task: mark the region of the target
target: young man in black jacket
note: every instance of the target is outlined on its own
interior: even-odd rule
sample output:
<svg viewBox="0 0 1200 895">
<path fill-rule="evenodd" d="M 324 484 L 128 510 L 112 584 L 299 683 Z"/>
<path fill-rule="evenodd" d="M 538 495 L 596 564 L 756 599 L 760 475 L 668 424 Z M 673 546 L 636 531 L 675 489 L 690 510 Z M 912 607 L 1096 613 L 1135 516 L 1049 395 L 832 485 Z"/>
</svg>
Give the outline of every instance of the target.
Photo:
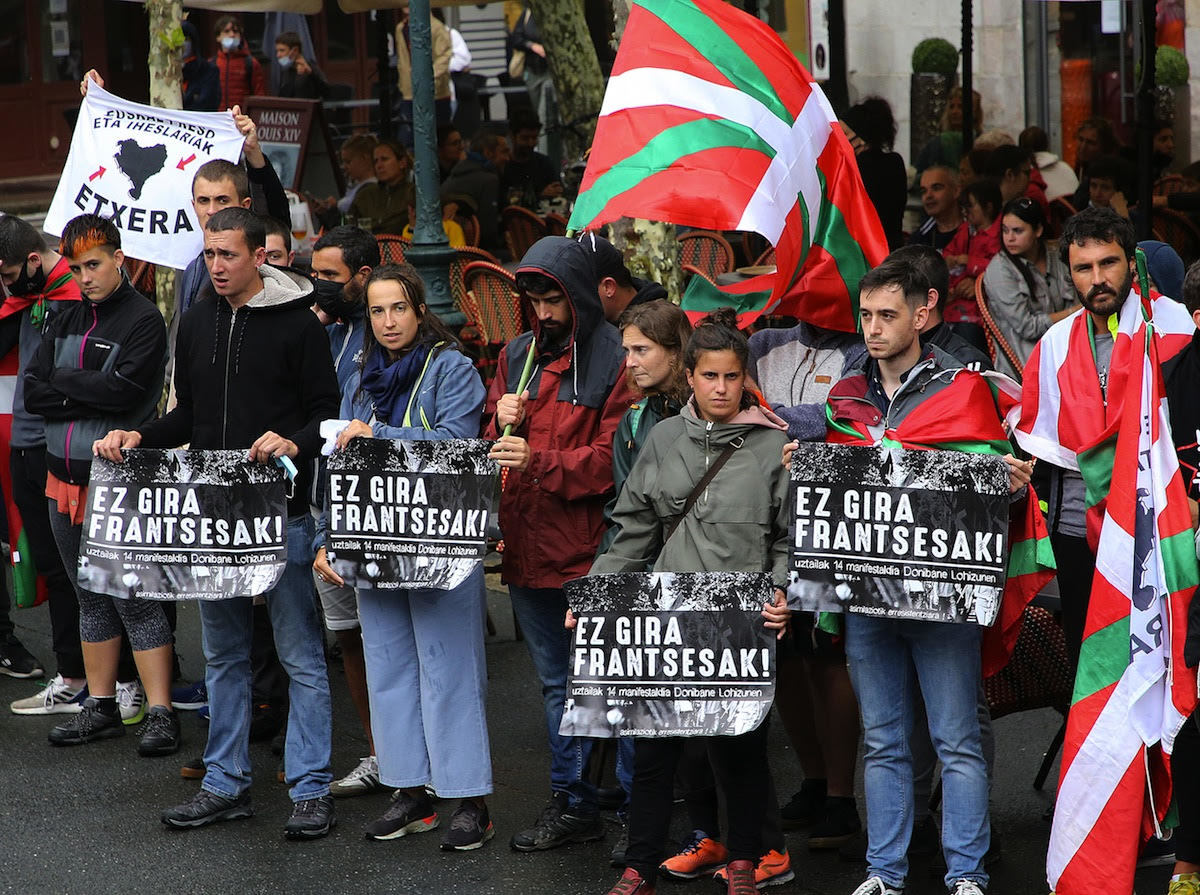
<svg viewBox="0 0 1200 895">
<path fill-rule="evenodd" d="M 207 220 L 204 255 L 214 291 L 206 290 L 181 322 L 176 349 L 176 407 L 165 416 L 134 431 L 114 430 L 94 446 L 98 454 L 119 463 L 122 448 L 170 447 L 189 442 L 193 449 L 248 449 L 249 460 L 266 463 L 287 455 L 300 471 L 288 508 L 288 564 L 278 584 L 266 597 L 279 657 L 289 676 L 290 707 L 285 752 L 285 774 L 295 806 L 284 830 L 289 839 L 326 836 L 335 821 L 330 795 L 331 701 L 311 571 L 313 522 L 308 510 L 308 471 L 321 446 L 319 423 L 338 414 L 339 393 L 326 333 L 311 310 L 313 286 L 306 278 L 265 264 L 264 223 L 245 208 L 225 208 Z M 200 603 L 207 666 L 206 679 L 211 715 L 202 788 L 190 801 L 162 812 L 163 823 L 184 829 L 251 815 L 249 757 L 251 598 L 238 597 Z"/>
<path fill-rule="evenodd" d="M 115 692 L 122 626 L 128 635 L 150 707 L 139 751 L 143 755 L 169 755 L 180 747 L 179 723 L 169 705 L 173 639 L 162 604 L 151 600 L 92 593 L 75 580 L 92 456 L 91 443 L 110 429 L 138 425 L 153 419 L 162 389 L 166 355 L 166 330 L 158 308 L 134 289 L 123 274 L 119 232 L 110 220 L 89 213 L 70 220 L 62 233 L 62 252 L 83 296 L 80 302 L 67 304 L 51 322 L 24 377 L 25 407 L 44 417 L 50 526 L 79 601 L 79 629 L 89 694 L 80 712 L 51 730 L 48 737 L 53 745 L 74 745 L 125 734 Z"/>
</svg>

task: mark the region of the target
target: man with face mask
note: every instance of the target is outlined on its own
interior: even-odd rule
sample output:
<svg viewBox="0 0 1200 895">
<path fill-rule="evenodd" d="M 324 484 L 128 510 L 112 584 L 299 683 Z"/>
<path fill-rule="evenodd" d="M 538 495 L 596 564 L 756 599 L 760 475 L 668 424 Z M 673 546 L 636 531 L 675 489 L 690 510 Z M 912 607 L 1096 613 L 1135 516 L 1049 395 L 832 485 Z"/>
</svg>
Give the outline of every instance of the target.
<svg viewBox="0 0 1200 895">
<path fill-rule="evenodd" d="M 304 56 L 300 34 L 294 31 L 287 31 L 279 34 L 275 40 L 276 69 L 272 73 L 272 80 L 275 86 L 275 95 L 287 98 L 298 98 L 321 99 L 326 95 L 328 84 L 324 74 Z"/>
<path fill-rule="evenodd" d="M 267 82 L 265 72 L 246 44 L 241 23 L 236 17 L 226 15 L 218 19 L 213 30 L 219 46 L 216 55 L 211 61 L 217 66 L 220 78 L 220 99 L 218 110 L 229 109 L 236 105 L 244 107 L 246 96 L 267 94 Z"/>
</svg>

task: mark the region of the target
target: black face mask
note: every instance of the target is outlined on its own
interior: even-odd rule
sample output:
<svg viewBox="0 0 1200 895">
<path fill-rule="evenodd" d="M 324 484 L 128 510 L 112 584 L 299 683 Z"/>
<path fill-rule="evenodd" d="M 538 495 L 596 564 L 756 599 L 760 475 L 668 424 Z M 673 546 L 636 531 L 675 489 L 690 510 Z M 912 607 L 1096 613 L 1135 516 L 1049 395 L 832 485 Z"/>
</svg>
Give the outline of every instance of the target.
<svg viewBox="0 0 1200 895">
<path fill-rule="evenodd" d="M 321 279 L 313 279 L 315 289 L 314 300 L 320 310 L 333 319 L 345 320 L 358 316 L 361 306 L 360 302 L 348 298 L 345 291 L 349 284 L 343 284 Z"/>
<path fill-rule="evenodd" d="M 21 267 L 21 273 L 8 289 L 9 293 L 14 296 L 21 296 L 38 295 L 44 292 L 47 280 L 44 266 L 40 265 L 35 275 L 28 275 L 28 259 Z"/>
</svg>

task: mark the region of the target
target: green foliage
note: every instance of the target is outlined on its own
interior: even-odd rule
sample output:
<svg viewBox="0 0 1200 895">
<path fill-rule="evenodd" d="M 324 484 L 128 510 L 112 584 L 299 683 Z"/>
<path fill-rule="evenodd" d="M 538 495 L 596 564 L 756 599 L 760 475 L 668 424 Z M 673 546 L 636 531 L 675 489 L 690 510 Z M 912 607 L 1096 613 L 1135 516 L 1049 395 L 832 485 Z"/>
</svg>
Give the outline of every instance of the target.
<svg viewBox="0 0 1200 895">
<path fill-rule="evenodd" d="M 928 38 L 919 42 L 914 49 L 912 56 L 912 67 L 914 73 L 921 73 L 954 74 L 958 67 L 958 50 L 948 41 L 942 38 Z"/>
<path fill-rule="evenodd" d="M 1155 78 L 1157 86 L 1174 87 L 1185 86 L 1188 82 L 1190 71 L 1187 60 L 1183 53 L 1171 46 L 1159 46 L 1156 51 L 1155 62 Z"/>
</svg>

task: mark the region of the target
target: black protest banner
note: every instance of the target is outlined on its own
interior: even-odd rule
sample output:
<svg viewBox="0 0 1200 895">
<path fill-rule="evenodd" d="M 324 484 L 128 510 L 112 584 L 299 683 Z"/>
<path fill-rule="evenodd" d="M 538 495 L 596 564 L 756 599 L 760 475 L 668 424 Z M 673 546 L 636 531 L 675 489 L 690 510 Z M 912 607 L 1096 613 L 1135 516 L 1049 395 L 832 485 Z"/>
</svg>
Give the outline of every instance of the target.
<svg viewBox="0 0 1200 895">
<path fill-rule="evenodd" d="M 565 705 L 560 728 L 561 735 L 594 737 L 735 735 L 752 731 L 762 723 L 774 699 L 775 635 L 765 627 L 761 612 L 774 593 L 768 573 L 671 573 L 663 572 L 591 576 L 566 582 L 567 601 L 576 616 Z"/>
<path fill-rule="evenodd" d="M 124 463 L 115 464 L 100 458 L 93 459 L 78 567 L 78 581 L 84 589 L 120 597 L 138 597 L 161 600 L 216 599 L 263 594 L 275 586 L 287 561 L 287 510 L 283 473 L 277 466 L 250 462 L 243 450 L 138 450 L 126 451 Z"/>
<path fill-rule="evenodd" d="M 791 528 L 793 583 L 791 590 L 806 610 L 847 611 L 884 617 L 992 624 L 998 611 L 1008 560 L 1008 475 L 1006 462 L 993 455 L 954 451 L 918 451 L 886 446 L 864 447 L 833 444 L 802 444 L 792 457 L 791 475 L 795 513 Z"/>
<path fill-rule="evenodd" d="M 476 439 L 416 441 L 357 438 L 329 457 L 327 488 L 327 554 L 336 571 L 349 585 L 382 589 L 425 588 L 449 589 L 462 583 L 487 553 L 487 525 L 493 512 L 498 468 L 487 456 L 491 442 Z"/>
</svg>

